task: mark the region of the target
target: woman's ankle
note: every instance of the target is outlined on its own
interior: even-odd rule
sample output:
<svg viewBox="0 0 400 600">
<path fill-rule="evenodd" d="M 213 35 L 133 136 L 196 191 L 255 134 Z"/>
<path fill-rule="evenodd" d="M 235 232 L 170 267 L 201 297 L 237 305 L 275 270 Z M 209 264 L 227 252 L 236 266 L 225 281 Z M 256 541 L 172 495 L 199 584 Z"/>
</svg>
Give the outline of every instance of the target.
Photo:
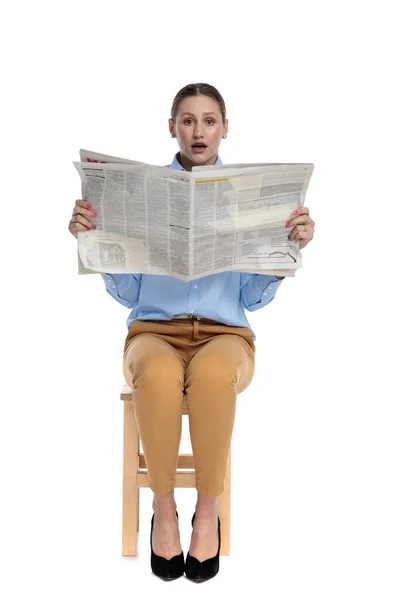
<svg viewBox="0 0 400 600">
<path fill-rule="evenodd" d="M 177 508 L 174 496 L 174 490 L 166 494 L 158 494 L 154 493 L 153 501 L 152 505 L 154 513 L 159 513 L 167 515 L 171 514 L 176 515 L 176 508 Z"/>
<path fill-rule="evenodd" d="M 203 496 L 199 494 L 198 495 L 195 511 L 196 513 L 196 517 L 201 518 L 213 517 L 218 515 L 219 506 L 218 505 L 218 497 L 213 497 Z"/>
</svg>

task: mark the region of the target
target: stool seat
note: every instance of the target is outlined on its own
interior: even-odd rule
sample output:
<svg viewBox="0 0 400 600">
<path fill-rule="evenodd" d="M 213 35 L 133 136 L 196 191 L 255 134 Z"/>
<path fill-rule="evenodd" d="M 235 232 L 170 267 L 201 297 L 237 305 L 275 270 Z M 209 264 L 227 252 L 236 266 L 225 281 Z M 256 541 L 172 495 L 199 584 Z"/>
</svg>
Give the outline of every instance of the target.
<svg viewBox="0 0 400 600">
<path fill-rule="evenodd" d="M 126 384 L 124 384 L 122 390 L 121 394 L 132 394 L 133 392 L 132 388 L 131 388 Z"/>
<path fill-rule="evenodd" d="M 139 515 L 140 487 L 149 487 L 149 482 L 145 457 L 140 451 L 140 439 L 137 426 L 132 399 L 133 390 L 126 384 L 124 384 L 119 398 L 124 401 L 123 438 L 123 502 L 122 525 L 122 556 L 135 556 L 137 552 L 137 536 L 139 529 Z M 220 555 L 225 556 L 230 554 L 230 487 L 231 465 L 231 448 L 229 450 L 224 481 L 224 491 L 219 497 L 219 514 L 221 526 L 221 544 Z M 179 453 L 177 461 L 177 470 L 175 478 L 175 487 L 186 488 L 195 488 L 195 473 L 193 455 Z M 186 397 L 182 404 L 182 415 L 188 415 L 188 410 Z"/>
</svg>

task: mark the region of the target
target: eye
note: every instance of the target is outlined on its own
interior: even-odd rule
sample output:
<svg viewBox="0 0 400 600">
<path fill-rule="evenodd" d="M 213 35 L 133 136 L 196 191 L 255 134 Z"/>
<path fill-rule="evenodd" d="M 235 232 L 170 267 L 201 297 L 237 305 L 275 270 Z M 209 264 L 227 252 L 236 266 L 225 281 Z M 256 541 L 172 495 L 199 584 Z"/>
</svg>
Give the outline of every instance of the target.
<svg viewBox="0 0 400 600">
<path fill-rule="evenodd" d="M 215 121 L 212 119 L 207 119 L 207 124 L 211 125 L 215 124 Z"/>
<path fill-rule="evenodd" d="M 192 123 L 192 119 L 185 119 L 184 122 L 184 124 L 190 124 Z"/>
</svg>

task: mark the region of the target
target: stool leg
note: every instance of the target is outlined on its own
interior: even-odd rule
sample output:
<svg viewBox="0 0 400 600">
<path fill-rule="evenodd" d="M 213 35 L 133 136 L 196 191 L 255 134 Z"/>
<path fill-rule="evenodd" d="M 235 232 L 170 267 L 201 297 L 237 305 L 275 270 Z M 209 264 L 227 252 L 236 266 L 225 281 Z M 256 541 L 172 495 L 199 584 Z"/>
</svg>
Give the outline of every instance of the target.
<svg viewBox="0 0 400 600">
<path fill-rule="evenodd" d="M 230 509 L 231 477 L 231 447 L 229 450 L 226 466 L 226 471 L 224 481 L 224 491 L 219 497 L 218 501 L 219 503 L 219 514 L 221 525 L 221 543 L 220 556 L 230 556 Z"/>
<path fill-rule="evenodd" d="M 139 524 L 140 518 L 139 520 L 140 502 L 140 489 L 138 485 L 137 486 L 136 498 L 137 510 L 137 532 L 139 532 Z M 138 434 L 137 454 L 138 458 L 139 457 L 140 451 L 140 438 Z M 136 472 L 137 474 L 139 467 L 139 463 L 137 466 Z"/>
<path fill-rule="evenodd" d="M 138 513 L 139 507 L 138 466 L 139 457 L 138 454 L 138 433 L 132 401 L 124 401 L 124 422 L 123 445 L 123 504 L 122 527 L 122 556 L 136 556 L 137 550 Z"/>
</svg>

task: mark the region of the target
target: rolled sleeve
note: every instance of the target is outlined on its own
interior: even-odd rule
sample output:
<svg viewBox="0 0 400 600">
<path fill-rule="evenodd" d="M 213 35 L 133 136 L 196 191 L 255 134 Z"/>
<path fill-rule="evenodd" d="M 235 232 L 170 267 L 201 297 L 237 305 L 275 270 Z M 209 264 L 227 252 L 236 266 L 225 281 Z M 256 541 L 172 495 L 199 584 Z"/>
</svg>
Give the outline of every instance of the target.
<svg viewBox="0 0 400 600">
<path fill-rule="evenodd" d="M 141 280 L 141 274 L 111 274 L 105 273 L 101 275 L 105 284 L 107 293 L 117 301 L 128 308 L 132 309 L 137 303 L 139 295 Z"/>
<path fill-rule="evenodd" d="M 250 311 L 255 311 L 270 303 L 275 297 L 277 291 L 283 280 L 271 275 L 260 275 L 242 274 L 241 297 L 241 302 L 244 308 Z"/>
</svg>

